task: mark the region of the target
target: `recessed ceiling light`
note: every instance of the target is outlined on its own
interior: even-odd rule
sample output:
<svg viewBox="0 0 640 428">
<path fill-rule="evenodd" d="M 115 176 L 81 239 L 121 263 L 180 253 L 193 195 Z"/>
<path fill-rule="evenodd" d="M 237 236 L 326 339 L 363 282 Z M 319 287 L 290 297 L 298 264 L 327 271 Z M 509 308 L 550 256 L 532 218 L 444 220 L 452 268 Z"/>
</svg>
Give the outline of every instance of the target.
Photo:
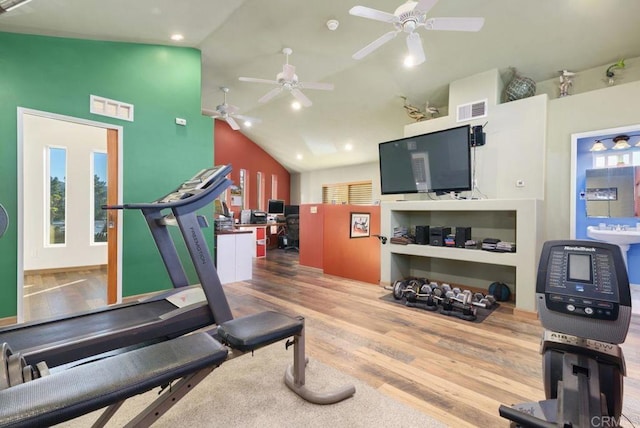
<svg viewBox="0 0 640 428">
<path fill-rule="evenodd" d="M 176 41 L 182 41 L 184 38 L 185 37 L 181 34 L 176 33 L 176 34 L 171 35 L 171 40 Z"/>
<path fill-rule="evenodd" d="M 302 154 L 297 154 L 296 157 L 299 161 L 300 160 L 303 158 Z"/>
<path fill-rule="evenodd" d="M 404 60 L 404 66 L 408 68 L 410 68 L 414 66 L 414 60 L 412 56 L 410 55 L 408 55 Z"/>
<path fill-rule="evenodd" d="M 249 128 L 253 125 L 252 124 L 250 120 L 249 122 L 248 120 L 244 122 L 244 125 Z"/>
<path fill-rule="evenodd" d="M 292 109 L 296 110 L 300 110 L 302 106 L 301 106 L 300 102 L 296 101 L 293 101 L 291 105 Z"/>
<path fill-rule="evenodd" d="M 350 151 L 353 149 L 353 145 L 349 143 L 345 145 L 345 150 Z"/>
</svg>

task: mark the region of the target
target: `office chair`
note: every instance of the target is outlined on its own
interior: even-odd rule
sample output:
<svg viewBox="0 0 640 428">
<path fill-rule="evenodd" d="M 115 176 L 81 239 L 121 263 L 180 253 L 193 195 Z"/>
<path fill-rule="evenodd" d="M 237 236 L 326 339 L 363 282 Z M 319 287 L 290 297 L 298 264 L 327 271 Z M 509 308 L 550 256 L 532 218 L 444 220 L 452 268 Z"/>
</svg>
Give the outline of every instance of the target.
<svg viewBox="0 0 640 428">
<path fill-rule="evenodd" d="M 291 250 L 299 251 L 299 214 L 291 214 L 286 216 L 286 220 L 287 234 L 286 233 L 287 240 L 287 244 L 285 248 L 285 252 Z"/>
</svg>

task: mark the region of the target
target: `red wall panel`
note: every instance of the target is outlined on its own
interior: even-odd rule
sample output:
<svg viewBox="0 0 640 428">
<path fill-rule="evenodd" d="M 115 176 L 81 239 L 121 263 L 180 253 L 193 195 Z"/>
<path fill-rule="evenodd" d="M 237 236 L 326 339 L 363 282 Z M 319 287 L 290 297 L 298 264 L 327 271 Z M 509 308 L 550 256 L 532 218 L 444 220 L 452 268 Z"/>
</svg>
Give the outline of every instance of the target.
<svg viewBox="0 0 640 428">
<path fill-rule="evenodd" d="M 300 240 L 299 247 L 300 251 L 299 261 L 300 265 L 308 266 L 323 269 L 323 236 L 324 208 L 324 204 L 304 204 L 300 206 L 299 221 L 300 227 L 299 236 Z M 317 212 L 312 214 L 314 207 Z"/>
<path fill-rule="evenodd" d="M 257 209 L 258 205 L 257 200 L 257 172 L 262 172 L 265 179 L 266 200 L 273 198 L 271 191 L 271 177 L 274 173 L 278 178 L 277 199 L 283 199 L 288 205 L 290 201 L 290 173 L 265 151 L 255 143 L 239 131 L 234 130 L 223 120 L 214 120 L 214 159 L 216 165 L 231 164 L 233 169 L 231 177 L 234 184 L 239 184 L 239 170 L 246 169 L 249 179 L 249 200 L 250 206 L 244 209 Z M 230 210 L 234 211 L 234 217 L 239 218 L 239 208 L 230 206 Z"/>
<path fill-rule="evenodd" d="M 380 233 L 380 206 L 342 205 L 324 205 L 323 244 L 323 269 L 324 273 L 375 284 L 379 284 L 380 278 L 380 243 L 377 237 L 372 236 Z M 350 238 L 351 212 L 371 213 L 370 224 L 370 237 Z"/>
</svg>

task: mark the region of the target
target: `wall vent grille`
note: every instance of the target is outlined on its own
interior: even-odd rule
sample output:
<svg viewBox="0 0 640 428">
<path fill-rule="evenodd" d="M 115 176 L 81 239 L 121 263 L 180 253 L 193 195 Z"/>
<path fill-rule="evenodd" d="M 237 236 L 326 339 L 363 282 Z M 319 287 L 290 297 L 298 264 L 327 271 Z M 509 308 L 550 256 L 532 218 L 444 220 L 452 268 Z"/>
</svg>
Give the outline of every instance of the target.
<svg viewBox="0 0 640 428">
<path fill-rule="evenodd" d="M 90 95 L 90 112 L 95 114 L 120 119 L 134 122 L 134 105 L 101 97 L 94 95 Z"/>
<path fill-rule="evenodd" d="M 474 119 L 486 117 L 487 115 L 488 100 L 487 99 L 465 104 L 459 105 L 457 108 L 457 122 L 461 122 Z"/>
</svg>

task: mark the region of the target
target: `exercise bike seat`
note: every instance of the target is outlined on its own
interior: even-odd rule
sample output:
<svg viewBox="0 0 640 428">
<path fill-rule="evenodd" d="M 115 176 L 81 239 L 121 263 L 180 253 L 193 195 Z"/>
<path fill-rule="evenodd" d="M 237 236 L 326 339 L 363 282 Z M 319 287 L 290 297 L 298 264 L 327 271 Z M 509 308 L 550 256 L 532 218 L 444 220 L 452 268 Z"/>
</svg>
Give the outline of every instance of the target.
<svg viewBox="0 0 640 428">
<path fill-rule="evenodd" d="M 272 311 L 266 311 L 260 313 L 230 320 L 219 325 L 217 331 L 219 340 L 228 345 L 232 348 L 244 352 L 252 351 L 262 347 L 298 334 L 302 331 L 304 324 L 303 318 L 299 317 L 293 317 Z"/>
</svg>

